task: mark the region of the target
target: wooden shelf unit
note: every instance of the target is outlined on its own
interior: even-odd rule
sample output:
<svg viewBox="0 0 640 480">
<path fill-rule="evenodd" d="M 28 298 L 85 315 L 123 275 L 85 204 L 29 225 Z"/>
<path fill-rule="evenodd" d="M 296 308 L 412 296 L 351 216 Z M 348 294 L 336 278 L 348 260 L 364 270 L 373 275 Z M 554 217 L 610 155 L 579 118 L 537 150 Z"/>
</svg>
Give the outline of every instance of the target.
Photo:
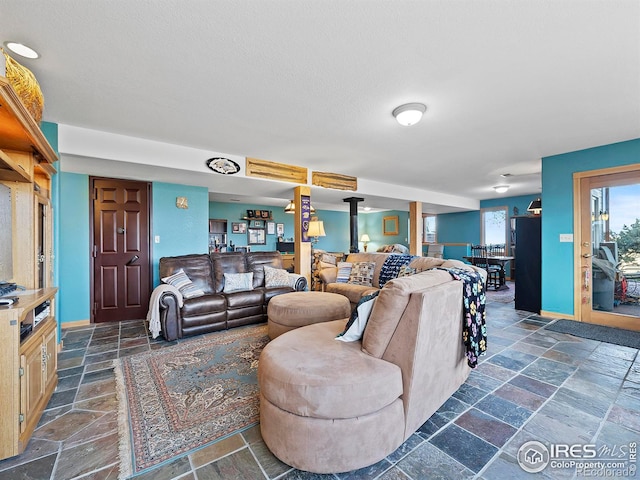
<svg viewBox="0 0 640 480">
<path fill-rule="evenodd" d="M 53 286 L 53 233 L 50 199 L 51 185 L 51 177 L 56 171 L 54 164 L 57 159 L 56 154 L 6 78 L 0 76 L 0 182 L 11 189 L 12 227 L 13 279 L 4 278 L 0 280 L 12 281 L 29 289 L 34 289 Z"/>
<path fill-rule="evenodd" d="M 53 229 L 50 198 L 51 190 L 51 178 L 55 173 L 56 154 L 6 78 L 0 75 L 0 183 L 9 188 L 11 223 L 1 227 L 12 230 L 5 237 L 11 244 L 12 277 L 3 279 L 27 288 L 26 292 L 17 291 L 10 294 L 19 296 L 19 301 L 8 307 L 0 307 L 0 460 L 23 452 L 57 384 L 57 329 L 54 297 L 57 291 L 53 286 Z M 47 301 L 51 301 L 48 315 L 35 326 L 34 309 Z M 34 325 L 32 332 L 20 342 L 20 323 Z"/>
</svg>

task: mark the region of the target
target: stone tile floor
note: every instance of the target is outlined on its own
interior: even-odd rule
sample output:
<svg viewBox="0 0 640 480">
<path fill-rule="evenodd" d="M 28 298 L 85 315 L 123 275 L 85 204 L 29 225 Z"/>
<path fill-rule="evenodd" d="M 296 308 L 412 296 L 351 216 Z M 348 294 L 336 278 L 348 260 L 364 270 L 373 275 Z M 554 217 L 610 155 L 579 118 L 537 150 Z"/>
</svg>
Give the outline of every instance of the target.
<svg viewBox="0 0 640 480">
<path fill-rule="evenodd" d="M 261 440 L 259 428 L 254 427 L 136 478 L 160 480 L 179 479 L 378 479 L 382 480 L 457 479 L 576 478 L 572 470 L 547 467 L 543 472 L 532 475 L 522 471 L 516 460 L 517 451 L 523 443 L 534 439 L 546 444 L 594 443 L 611 447 L 640 441 L 640 358 L 637 350 L 547 331 L 541 328 L 551 320 L 514 309 L 513 303 L 491 302 L 487 304 L 489 353 L 463 386 L 414 434 L 396 451 L 385 459 L 365 469 L 333 475 L 319 475 L 295 470 L 276 459 Z M 0 462 L 0 479 L 115 479 L 118 475 L 118 443 L 113 359 L 167 346 L 170 342 L 150 340 L 141 320 L 68 329 L 63 331 L 64 349 L 59 355 L 59 383 L 26 450 L 22 455 Z"/>
</svg>

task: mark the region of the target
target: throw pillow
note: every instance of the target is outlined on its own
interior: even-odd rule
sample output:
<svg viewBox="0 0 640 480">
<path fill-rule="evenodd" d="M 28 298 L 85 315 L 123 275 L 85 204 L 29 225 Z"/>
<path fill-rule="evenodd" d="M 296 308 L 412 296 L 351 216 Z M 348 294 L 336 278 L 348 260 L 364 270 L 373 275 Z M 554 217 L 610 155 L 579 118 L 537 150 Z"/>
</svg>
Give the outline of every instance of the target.
<svg viewBox="0 0 640 480">
<path fill-rule="evenodd" d="M 279 269 L 271 267 L 264 265 L 265 283 L 265 287 L 270 288 L 286 286 L 291 286 L 291 279 L 289 276 L 289 272 L 283 269 Z"/>
<path fill-rule="evenodd" d="M 224 273 L 224 284 L 223 293 L 231 293 L 243 291 L 248 291 L 253 290 L 253 272 L 249 272 L 247 273 Z"/>
<path fill-rule="evenodd" d="M 413 275 L 419 272 L 417 268 L 410 267 L 407 265 L 403 265 L 405 266 L 401 266 L 398 272 L 397 278 L 399 278 Z"/>
<path fill-rule="evenodd" d="M 336 256 L 331 254 L 325 253 L 323 253 L 320 257 L 320 262 L 330 264 L 334 266 L 336 265 L 337 261 L 337 260 Z"/>
<path fill-rule="evenodd" d="M 352 268 L 352 263 L 348 262 L 338 262 L 337 266 L 338 270 L 336 281 L 338 283 L 348 283 Z"/>
<path fill-rule="evenodd" d="M 349 279 L 347 283 L 352 284 L 368 286 L 372 286 L 372 281 L 376 264 L 373 262 L 353 262 L 351 272 Z"/>
<path fill-rule="evenodd" d="M 167 277 L 161 279 L 164 283 L 169 284 L 177 288 L 185 299 L 195 298 L 204 295 L 204 291 L 194 285 L 183 269 L 179 269 L 177 272 Z"/>
<path fill-rule="evenodd" d="M 385 260 L 381 269 L 379 277 L 379 285 L 381 289 L 389 280 L 399 277 L 398 273 L 401 267 L 409 264 L 411 260 L 416 257 L 411 255 L 399 254 L 392 255 L 389 255 Z"/>
<path fill-rule="evenodd" d="M 361 339 L 368 320 L 379 292 L 379 290 L 369 295 L 362 297 L 353 311 L 344 331 L 335 338 L 338 340 L 348 342 L 356 341 Z"/>
</svg>

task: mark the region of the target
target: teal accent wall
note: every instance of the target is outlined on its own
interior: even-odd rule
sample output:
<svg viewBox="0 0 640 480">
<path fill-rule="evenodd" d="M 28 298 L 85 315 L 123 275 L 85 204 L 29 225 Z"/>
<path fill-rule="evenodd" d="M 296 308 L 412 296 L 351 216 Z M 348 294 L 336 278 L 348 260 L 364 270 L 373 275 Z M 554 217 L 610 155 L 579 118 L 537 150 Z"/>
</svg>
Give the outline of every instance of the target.
<svg viewBox="0 0 640 480">
<path fill-rule="evenodd" d="M 40 127 L 41 130 L 50 145 L 56 153 L 59 154 L 58 147 L 58 124 L 49 122 L 41 122 Z"/>
<path fill-rule="evenodd" d="M 408 223 L 409 221 L 409 212 L 405 211 L 389 210 L 389 211 L 365 213 L 358 215 L 358 232 L 359 238 L 365 233 L 369 235 L 371 241 L 369 242 L 367 252 L 374 252 L 383 245 L 396 244 L 401 244 L 408 247 L 409 229 Z M 398 216 L 398 235 L 383 235 L 383 219 L 390 216 Z M 349 246 L 349 232 L 347 226 L 347 253 Z M 363 244 L 359 241 L 359 250 L 363 252 Z"/>
<path fill-rule="evenodd" d="M 449 259 L 456 259 L 464 261 L 463 257 L 470 254 L 470 245 L 481 243 L 481 219 L 480 210 L 437 215 L 437 237 L 438 243 L 445 244 L 443 257 Z M 482 200 L 479 208 L 506 207 L 510 218 L 514 215 L 514 206 L 518 211 L 518 215 L 527 215 L 527 208 L 531 201 L 542 195 L 525 195 Z M 462 243 L 466 245 L 445 245 L 448 243 Z M 423 250 L 426 255 L 427 249 L 426 245 Z"/>
<path fill-rule="evenodd" d="M 60 172 L 59 214 L 59 238 L 56 258 L 59 262 L 59 296 L 58 307 L 60 323 L 88 320 L 90 316 L 90 274 L 89 175 L 77 174 Z M 154 182 L 152 186 L 152 199 L 153 203 L 151 222 L 152 238 L 160 235 L 160 244 L 152 243 L 152 266 L 154 287 L 159 283 L 158 263 L 161 257 L 195 253 L 206 253 L 208 249 L 208 192 L 206 188 Z M 175 206 L 176 196 L 187 196 L 190 209 L 179 209 Z"/>
<path fill-rule="evenodd" d="M 319 249 L 331 252 L 341 252 L 348 253 L 350 244 L 350 217 L 348 212 L 324 210 L 319 210 L 315 213 L 319 219 L 323 221 L 326 237 L 319 237 L 319 241 L 313 248 Z M 359 219 L 362 217 L 360 214 Z"/>
<path fill-rule="evenodd" d="M 152 214 L 152 255 L 153 287 L 157 286 L 160 282 L 159 273 L 159 259 L 164 256 L 174 256 L 187 254 L 208 253 L 208 223 L 209 215 L 208 188 L 200 187 L 154 182 L 152 188 L 153 209 Z M 176 207 L 176 198 L 179 196 L 187 197 L 189 209 L 181 209 Z M 160 236 L 160 243 L 155 243 L 155 236 Z"/>
<path fill-rule="evenodd" d="M 255 204 L 235 203 L 209 202 L 209 219 L 227 219 L 227 242 L 232 241 L 235 246 L 248 246 L 247 234 L 232 234 L 232 222 L 249 222 L 241 219 L 246 216 L 246 210 L 271 210 L 274 223 L 284 223 L 284 239 L 294 238 L 294 215 L 285 213 L 283 207 L 268 206 Z M 315 248 L 329 251 L 344 252 L 349 250 L 349 213 L 324 210 L 317 210 L 315 216 L 322 221 L 325 229 L 326 237 L 319 237 Z M 266 235 L 266 245 L 251 245 L 251 251 L 276 251 L 277 234 L 272 235 Z"/>
<path fill-rule="evenodd" d="M 636 164 L 640 162 L 640 138 L 633 140 L 542 158 L 543 209 L 542 220 L 542 310 L 574 316 L 573 300 L 574 282 L 573 273 L 574 265 L 573 248 L 574 244 L 569 242 L 559 242 L 559 234 L 575 233 L 573 229 L 573 173 L 626 165 Z"/>
<path fill-rule="evenodd" d="M 88 320 L 90 311 L 90 274 L 89 181 L 87 175 L 62 172 L 58 174 L 60 178 L 59 213 L 59 237 L 58 246 L 59 274 L 58 313 L 59 323 Z"/>
<path fill-rule="evenodd" d="M 390 211 L 369 213 L 358 213 L 358 233 L 360 238 L 362 234 L 367 233 L 371 240 L 368 245 L 368 252 L 376 251 L 381 245 L 400 243 L 408 246 L 407 240 L 409 235 L 408 220 L 408 212 L 394 210 Z M 232 234 L 232 222 L 246 222 L 242 217 L 246 215 L 246 210 L 271 210 L 274 223 L 284 223 L 285 231 L 284 235 L 285 239 L 294 238 L 294 215 L 284 213 L 284 208 L 254 204 L 209 202 L 209 219 L 227 219 L 227 239 L 237 246 L 247 246 L 247 234 Z M 349 212 L 325 210 L 317 210 L 316 216 L 323 221 L 326 237 L 320 237 L 314 248 L 334 252 L 349 252 L 350 244 L 350 217 Z M 385 236 L 382 229 L 383 217 L 398 215 L 399 221 L 399 233 L 395 236 Z M 251 251 L 272 251 L 276 249 L 277 235 L 266 235 L 266 245 L 251 245 Z M 363 244 L 359 241 L 359 249 L 363 252 Z"/>
<path fill-rule="evenodd" d="M 438 243 L 445 244 L 443 257 L 449 259 L 457 259 L 463 261 L 463 256 L 470 254 L 467 244 L 476 244 L 480 242 L 480 211 L 476 210 L 477 211 L 461 212 L 446 214 L 441 214 L 437 216 L 437 237 Z M 451 244 L 465 244 L 463 245 L 446 245 Z"/>
<path fill-rule="evenodd" d="M 483 200 L 480 203 L 480 208 L 484 208 L 501 207 L 506 206 L 508 210 L 508 216 L 510 217 L 514 216 L 514 206 L 518 209 L 518 216 L 528 215 L 527 208 L 529 206 L 530 202 L 538 198 L 541 198 L 541 194 L 531 195 L 505 197 Z"/>
</svg>

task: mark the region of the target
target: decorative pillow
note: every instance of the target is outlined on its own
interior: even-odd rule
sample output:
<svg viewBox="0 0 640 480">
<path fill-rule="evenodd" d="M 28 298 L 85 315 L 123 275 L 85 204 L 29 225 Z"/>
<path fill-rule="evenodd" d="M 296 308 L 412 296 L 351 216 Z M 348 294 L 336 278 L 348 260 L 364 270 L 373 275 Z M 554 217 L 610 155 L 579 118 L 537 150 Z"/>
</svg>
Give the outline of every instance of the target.
<svg viewBox="0 0 640 480">
<path fill-rule="evenodd" d="M 179 269 L 177 272 L 167 277 L 161 279 L 164 283 L 169 284 L 177 288 L 185 299 L 195 298 L 204 295 L 204 291 L 196 287 L 185 273 L 183 269 Z"/>
<path fill-rule="evenodd" d="M 224 284 L 223 293 L 231 293 L 243 291 L 248 291 L 253 290 L 253 272 L 249 272 L 247 273 L 224 273 Z"/>
<path fill-rule="evenodd" d="M 330 264 L 335 266 L 337 262 L 337 260 L 336 256 L 328 253 L 323 253 L 320 257 L 320 262 Z"/>
<path fill-rule="evenodd" d="M 420 272 L 417 268 L 409 267 L 408 265 L 404 265 L 402 266 L 401 266 L 398 272 L 397 278 L 405 277 L 413 275 Z"/>
<path fill-rule="evenodd" d="M 352 269 L 352 262 L 338 262 L 337 266 L 338 270 L 336 281 L 338 283 L 348 283 Z"/>
<path fill-rule="evenodd" d="M 409 264 L 411 260 L 416 257 L 411 255 L 399 254 L 392 255 L 389 255 L 385 260 L 381 269 L 379 277 L 379 285 L 381 289 L 386 282 L 396 277 L 397 279 L 400 268 Z"/>
<path fill-rule="evenodd" d="M 352 265 L 351 272 L 347 283 L 352 284 L 368 286 L 372 286 L 372 281 L 376 264 L 373 262 L 354 262 Z"/>
<path fill-rule="evenodd" d="M 347 324 L 344 331 L 335 338 L 338 340 L 348 342 L 356 341 L 361 339 L 368 320 L 378 295 L 379 291 L 373 293 L 365 296 L 360 299 Z"/>
<path fill-rule="evenodd" d="M 271 267 L 264 265 L 265 283 L 265 287 L 269 288 L 286 286 L 293 287 L 297 278 L 292 280 L 291 274 L 283 269 L 279 269 Z"/>
</svg>

